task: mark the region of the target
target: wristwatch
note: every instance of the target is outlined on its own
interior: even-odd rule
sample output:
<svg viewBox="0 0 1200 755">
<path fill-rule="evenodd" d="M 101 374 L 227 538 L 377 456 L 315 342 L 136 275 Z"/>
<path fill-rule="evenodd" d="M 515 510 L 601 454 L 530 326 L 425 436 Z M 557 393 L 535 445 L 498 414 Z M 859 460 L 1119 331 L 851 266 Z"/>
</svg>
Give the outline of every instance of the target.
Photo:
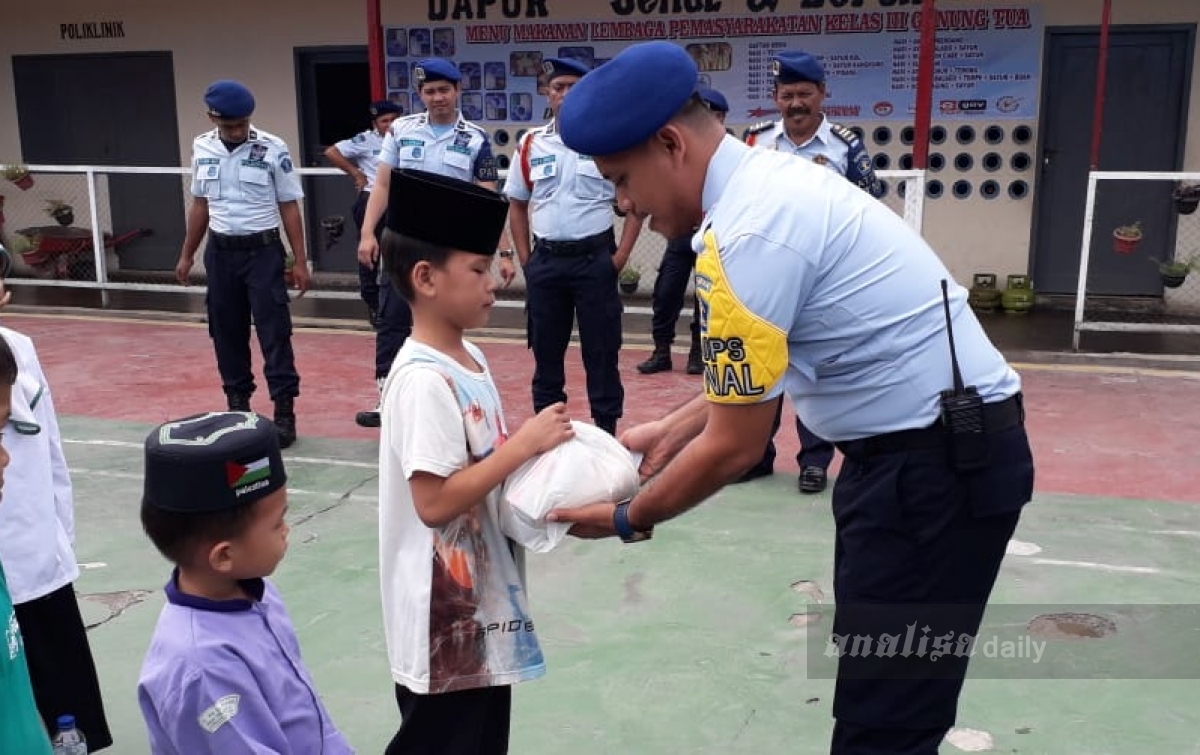
<svg viewBox="0 0 1200 755">
<path fill-rule="evenodd" d="M 508 259 L 512 259 L 515 255 L 515 251 L 512 249 L 499 250 L 499 257 Z"/>
<path fill-rule="evenodd" d="M 645 531 L 633 530 L 628 518 L 628 508 L 633 498 L 627 498 L 617 504 L 614 510 L 613 519 L 614 526 L 619 536 L 624 543 L 636 543 L 651 539 L 653 527 Z"/>
</svg>

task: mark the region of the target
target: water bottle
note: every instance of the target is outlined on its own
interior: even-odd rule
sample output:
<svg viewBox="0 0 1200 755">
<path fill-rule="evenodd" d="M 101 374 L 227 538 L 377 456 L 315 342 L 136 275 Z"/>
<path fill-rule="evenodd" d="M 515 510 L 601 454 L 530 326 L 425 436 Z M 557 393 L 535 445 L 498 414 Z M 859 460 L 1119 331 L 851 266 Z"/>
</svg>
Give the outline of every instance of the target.
<svg viewBox="0 0 1200 755">
<path fill-rule="evenodd" d="M 78 729 L 73 715 L 63 715 L 58 717 L 57 722 L 58 729 L 52 740 L 53 755 L 88 755 L 88 749 L 84 734 Z"/>
</svg>

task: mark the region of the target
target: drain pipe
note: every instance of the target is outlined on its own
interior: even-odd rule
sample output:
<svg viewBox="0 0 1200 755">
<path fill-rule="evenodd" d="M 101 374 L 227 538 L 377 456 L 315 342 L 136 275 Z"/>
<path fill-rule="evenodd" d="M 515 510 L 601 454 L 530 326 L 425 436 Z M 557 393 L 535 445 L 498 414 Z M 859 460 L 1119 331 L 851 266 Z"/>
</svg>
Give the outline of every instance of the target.
<svg viewBox="0 0 1200 755">
<path fill-rule="evenodd" d="M 371 100 L 382 100 L 385 96 L 384 56 L 383 33 L 381 17 L 381 0 L 366 0 L 367 22 L 368 58 L 370 77 Z"/>
</svg>

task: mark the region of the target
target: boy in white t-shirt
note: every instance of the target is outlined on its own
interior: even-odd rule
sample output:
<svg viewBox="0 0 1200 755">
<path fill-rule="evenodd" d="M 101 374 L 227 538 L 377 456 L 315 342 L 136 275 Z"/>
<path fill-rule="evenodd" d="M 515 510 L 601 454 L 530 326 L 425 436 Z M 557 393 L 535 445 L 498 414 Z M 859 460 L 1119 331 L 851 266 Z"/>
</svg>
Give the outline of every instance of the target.
<svg viewBox="0 0 1200 755">
<path fill-rule="evenodd" d="M 563 403 L 548 407 L 508 437 L 499 395 L 481 351 L 463 339 L 464 330 L 485 326 L 495 297 L 491 262 L 507 216 L 507 203 L 496 192 L 462 181 L 417 170 L 393 170 L 389 187 L 388 220 L 381 247 L 385 270 L 413 310 L 413 332 L 395 359 L 383 391 L 380 455 L 380 550 L 382 599 L 388 655 L 402 722 L 386 753 L 486 754 L 507 752 L 512 684 L 544 675 L 544 661 L 526 603 L 522 552 L 499 528 L 497 513 L 501 484 L 523 463 L 574 435 Z"/>
</svg>

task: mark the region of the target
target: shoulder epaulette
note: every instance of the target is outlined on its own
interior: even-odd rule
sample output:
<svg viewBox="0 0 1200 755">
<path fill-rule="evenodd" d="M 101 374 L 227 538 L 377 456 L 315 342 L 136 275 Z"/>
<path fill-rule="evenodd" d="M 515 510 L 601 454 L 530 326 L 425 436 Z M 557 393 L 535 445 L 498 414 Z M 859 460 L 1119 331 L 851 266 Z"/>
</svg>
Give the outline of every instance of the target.
<svg viewBox="0 0 1200 755">
<path fill-rule="evenodd" d="M 768 120 L 757 123 L 749 127 L 746 131 L 746 135 L 756 135 L 772 129 L 777 123 L 773 120 Z"/>
<path fill-rule="evenodd" d="M 857 133 L 844 125 L 830 122 L 830 131 L 836 136 L 849 145 L 853 145 L 860 140 Z"/>
</svg>

